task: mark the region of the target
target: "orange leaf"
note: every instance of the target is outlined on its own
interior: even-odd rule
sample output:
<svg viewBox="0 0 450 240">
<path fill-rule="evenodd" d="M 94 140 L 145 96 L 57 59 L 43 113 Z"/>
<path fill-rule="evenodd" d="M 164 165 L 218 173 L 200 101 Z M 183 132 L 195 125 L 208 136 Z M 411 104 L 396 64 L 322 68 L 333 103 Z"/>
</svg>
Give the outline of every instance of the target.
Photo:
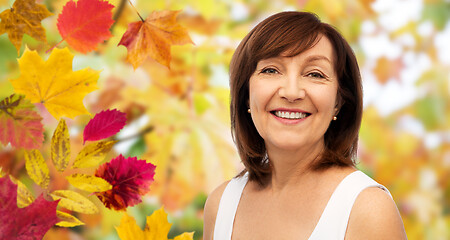
<svg viewBox="0 0 450 240">
<path fill-rule="evenodd" d="M 399 80 L 400 78 L 400 74 L 402 67 L 403 69 L 403 64 L 401 59 L 397 59 L 391 60 L 384 57 L 380 57 L 382 58 L 378 59 L 377 64 L 373 70 L 378 80 L 381 84 L 385 84 L 390 78 L 393 78 Z"/>
<path fill-rule="evenodd" d="M 36 4 L 34 0 L 16 0 L 14 3 L 12 8 L 4 10 L 0 15 L 1 22 L 0 23 L 0 35 L 7 32 L 10 40 L 17 50 L 19 55 L 20 51 L 21 43 L 24 34 L 27 34 L 36 39 L 40 41 L 46 42 L 45 29 L 41 26 L 41 21 L 47 17 L 52 15 L 43 4 Z"/>
<path fill-rule="evenodd" d="M 128 50 L 127 61 L 131 63 L 135 70 L 148 56 L 154 59 L 158 62 L 168 67 L 170 66 L 171 57 L 170 50 L 170 45 L 180 45 L 188 43 L 193 43 L 188 34 L 185 28 L 176 22 L 177 14 L 181 11 L 166 11 L 153 12 L 144 22 L 142 21 L 134 22 L 129 24 L 127 29 L 118 45 L 124 45 Z"/>
<path fill-rule="evenodd" d="M 76 2 L 72 1 L 67 2 L 58 18 L 58 24 L 57 22 L 58 29 L 63 39 L 75 50 L 82 53 L 86 53 L 96 49 L 98 44 L 108 39 L 112 36 L 109 29 L 114 21 L 112 18 L 112 8 L 115 7 L 106 1 L 98 0 L 80 0 Z"/>
</svg>

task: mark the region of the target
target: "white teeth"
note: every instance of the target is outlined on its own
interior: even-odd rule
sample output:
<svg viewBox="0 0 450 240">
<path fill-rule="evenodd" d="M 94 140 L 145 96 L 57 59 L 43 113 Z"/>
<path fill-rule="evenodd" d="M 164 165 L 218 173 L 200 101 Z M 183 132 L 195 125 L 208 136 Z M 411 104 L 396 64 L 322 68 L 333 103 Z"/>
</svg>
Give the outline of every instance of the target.
<svg viewBox="0 0 450 240">
<path fill-rule="evenodd" d="M 301 119 L 306 117 L 307 115 L 306 113 L 294 112 L 279 111 L 275 111 L 275 115 L 281 118 L 290 119 Z"/>
</svg>

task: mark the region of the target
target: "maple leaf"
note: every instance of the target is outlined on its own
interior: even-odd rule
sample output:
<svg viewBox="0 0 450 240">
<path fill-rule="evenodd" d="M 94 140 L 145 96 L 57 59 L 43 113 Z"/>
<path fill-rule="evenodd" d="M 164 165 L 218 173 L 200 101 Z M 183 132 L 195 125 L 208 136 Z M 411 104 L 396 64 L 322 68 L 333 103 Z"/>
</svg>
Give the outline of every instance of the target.
<svg viewBox="0 0 450 240">
<path fill-rule="evenodd" d="M 10 142 L 13 147 L 23 147 L 27 149 L 41 148 L 44 138 L 43 134 L 44 130 L 43 126 L 41 122 L 42 118 L 38 113 L 32 110 L 34 106 L 27 101 L 21 96 L 14 94 L 0 101 L 0 142 L 6 145 Z"/>
<path fill-rule="evenodd" d="M 32 204 L 24 208 L 17 208 L 17 185 L 13 184 L 9 178 L 6 176 L 0 179 L 0 231 L 2 239 L 9 239 L 13 240 L 18 239 L 24 240 L 41 239 L 48 230 L 59 221 L 56 215 L 56 208 L 59 201 L 54 201 L 50 202 L 45 200 L 41 194 Z"/>
<path fill-rule="evenodd" d="M 66 48 L 62 49 L 53 49 L 47 61 L 45 61 L 39 56 L 37 52 L 26 49 L 21 58 L 18 60 L 21 74 L 19 78 L 10 80 L 16 93 L 24 94 L 32 103 L 42 103 L 53 117 L 57 119 L 63 116 L 73 118 L 82 114 L 89 114 L 82 102 L 85 95 L 98 88 L 96 83 L 99 76 L 99 71 L 95 71 L 89 68 L 87 68 L 73 72 L 72 67 L 73 54 Z"/>
<path fill-rule="evenodd" d="M 13 5 L 12 9 L 7 9 L 0 13 L 0 19 L 2 20 L 0 23 L 0 35 L 7 32 L 10 40 L 17 50 L 19 56 L 20 51 L 21 43 L 24 34 L 27 34 L 36 39 L 40 41 L 46 42 L 45 29 L 41 25 L 41 21 L 47 17 L 52 15 L 43 4 L 36 4 L 34 0 L 16 0 Z"/>
<path fill-rule="evenodd" d="M 103 178 L 112 185 L 112 189 L 107 191 L 95 193 L 107 208 L 118 210 L 123 210 L 129 206 L 135 205 L 141 202 L 141 196 L 147 193 L 150 185 L 153 181 L 154 173 L 156 166 L 143 160 L 139 160 L 135 157 L 130 157 L 126 158 L 121 155 L 113 159 L 108 163 L 101 165 L 96 171 L 95 176 Z"/>
<path fill-rule="evenodd" d="M 85 128 L 83 134 L 83 144 L 87 141 L 94 141 L 103 139 L 111 136 L 115 134 L 121 130 L 125 126 L 126 122 L 126 114 L 115 109 L 111 110 L 106 110 L 96 114 L 88 123 Z"/>
<path fill-rule="evenodd" d="M 67 2 L 58 18 L 57 27 L 63 39 L 74 49 L 82 53 L 86 53 L 96 49 L 98 44 L 112 37 L 112 35 L 109 30 L 114 21 L 112 18 L 112 8 L 115 7 L 108 2 L 100 0 L 80 0 L 76 2 L 72 1 Z"/>
<path fill-rule="evenodd" d="M 146 225 L 144 231 L 141 230 L 134 219 L 125 213 L 121 220 L 120 225 L 115 228 L 121 240 L 164 240 L 164 239 L 168 240 L 167 236 L 169 232 L 170 228 L 172 224 L 167 221 L 167 212 L 166 214 L 163 207 L 161 209 L 154 211 L 151 216 L 147 216 Z M 193 240 L 193 232 L 189 233 L 184 233 L 175 237 L 173 240 Z"/>
<path fill-rule="evenodd" d="M 128 50 L 127 61 L 131 63 L 135 70 L 148 56 L 154 59 L 158 62 L 168 67 L 169 67 L 171 58 L 170 49 L 171 45 L 180 45 L 189 43 L 193 43 L 188 34 L 185 28 L 176 22 L 176 16 L 181 11 L 170 11 L 166 10 L 154 12 L 144 21 L 138 21 L 129 24 L 127 30 L 122 37 L 118 45 L 124 45 Z"/>
</svg>

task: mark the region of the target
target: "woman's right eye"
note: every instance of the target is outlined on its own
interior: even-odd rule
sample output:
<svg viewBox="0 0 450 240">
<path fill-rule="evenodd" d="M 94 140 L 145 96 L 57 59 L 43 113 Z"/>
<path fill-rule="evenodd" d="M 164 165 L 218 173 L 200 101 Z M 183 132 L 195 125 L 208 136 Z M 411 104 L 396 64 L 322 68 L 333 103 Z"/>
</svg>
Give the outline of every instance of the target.
<svg viewBox="0 0 450 240">
<path fill-rule="evenodd" d="M 276 69 L 272 68 L 266 68 L 262 70 L 261 73 L 271 74 L 275 74 L 279 73 Z"/>
</svg>

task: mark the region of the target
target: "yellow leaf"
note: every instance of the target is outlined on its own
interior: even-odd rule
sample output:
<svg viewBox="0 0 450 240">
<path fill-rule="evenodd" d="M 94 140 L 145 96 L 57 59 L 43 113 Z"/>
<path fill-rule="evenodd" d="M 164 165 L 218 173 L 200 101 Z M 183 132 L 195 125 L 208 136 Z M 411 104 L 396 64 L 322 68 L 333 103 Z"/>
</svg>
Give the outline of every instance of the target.
<svg viewBox="0 0 450 240">
<path fill-rule="evenodd" d="M 34 197 L 28 189 L 22 182 L 17 179 L 16 179 L 11 176 L 10 177 L 10 178 L 13 183 L 17 184 L 17 203 L 18 207 L 23 208 L 31 204 L 35 199 Z"/>
<path fill-rule="evenodd" d="M 119 227 L 115 227 L 119 237 L 122 240 L 144 240 L 144 233 L 136 223 L 135 219 L 131 217 L 126 213 L 125 213 L 121 220 Z"/>
<path fill-rule="evenodd" d="M 127 61 L 131 63 L 135 70 L 148 56 L 154 59 L 158 62 L 168 67 L 170 66 L 171 56 L 170 49 L 171 45 L 180 45 L 190 43 L 192 42 L 185 28 L 176 22 L 176 17 L 180 11 L 167 11 L 154 12 L 144 21 L 139 21 L 130 23 L 119 44 L 125 46 L 128 50 Z"/>
<path fill-rule="evenodd" d="M 105 180 L 101 178 L 89 175 L 81 174 L 73 174 L 65 178 L 69 181 L 69 183 L 72 185 L 77 188 L 90 192 L 101 192 L 106 191 L 112 189 L 112 185 Z"/>
<path fill-rule="evenodd" d="M 73 227 L 83 225 L 85 224 L 78 219 L 70 214 L 64 212 L 58 211 L 56 211 L 56 214 L 61 221 L 55 224 L 58 226 L 63 227 Z"/>
<path fill-rule="evenodd" d="M 186 232 L 182 234 L 175 237 L 173 240 L 192 240 L 193 238 L 193 236 L 194 232 L 191 232 L 189 233 Z"/>
<path fill-rule="evenodd" d="M 72 118 L 82 114 L 89 114 L 83 104 L 83 99 L 85 95 L 97 88 L 97 81 L 99 77 L 99 71 L 95 71 L 89 68 L 72 72 L 72 65 L 73 55 L 67 48 L 59 49 L 54 48 L 46 62 L 39 56 L 37 52 L 26 49 L 21 58 L 18 60 L 21 74 L 19 78 L 10 80 L 17 94 L 23 94 L 33 103 L 42 103 L 53 116 L 58 119 L 64 116 Z"/>
<path fill-rule="evenodd" d="M 163 207 L 161 209 L 154 211 L 152 215 L 147 217 L 145 230 L 143 231 L 136 225 L 136 221 L 131 217 L 126 214 L 123 216 L 119 227 L 115 227 L 121 240 L 168 240 L 167 235 L 169 231 L 172 224 L 168 222 L 167 217 L 167 212 L 166 214 Z M 193 240 L 193 232 L 191 233 L 184 233 L 174 238 L 174 240 Z"/>
<path fill-rule="evenodd" d="M 54 198 L 52 199 L 56 200 L 60 199 L 58 205 L 69 210 L 87 214 L 93 214 L 98 212 L 98 208 L 88 199 L 80 194 L 76 192 L 68 190 L 58 190 L 49 194 Z"/>
<path fill-rule="evenodd" d="M 0 177 L 2 177 L 6 174 L 2 171 L 2 167 L 0 167 Z"/>
<path fill-rule="evenodd" d="M 55 166 L 58 171 L 63 172 L 69 164 L 70 150 L 70 139 L 68 129 L 64 119 L 61 119 L 53 135 L 51 143 L 51 157 L 53 162 Z"/>
<path fill-rule="evenodd" d="M 33 181 L 44 189 L 46 189 L 48 186 L 50 180 L 49 171 L 48 167 L 42 155 L 39 150 L 34 149 L 30 151 L 25 151 L 24 155 L 26 163 L 25 166 L 28 174 Z"/>
<path fill-rule="evenodd" d="M 16 0 L 13 5 L 11 9 L 4 10 L 0 15 L 1 22 L 0 23 L 0 35 L 7 31 L 10 40 L 16 48 L 19 56 L 20 51 L 21 43 L 24 34 L 29 35 L 38 40 L 46 42 L 45 29 L 41 26 L 41 21 L 49 16 L 54 15 L 48 11 L 45 5 L 40 4 L 36 4 L 35 0 Z"/>
<path fill-rule="evenodd" d="M 97 166 L 102 163 L 106 155 L 111 149 L 117 141 L 101 141 L 103 142 L 92 143 L 84 147 L 80 152 L 74 162 L 72 166 L 72 168 L 84 168 L 93 167 Z"/>
<path fill-rule="evenodd" d="M 163 207 L 158 210 L 154 211 L 151 216 L 148 216 L 146 222 L 146 226 L 144 232 L 145 239 L 157 240 L 162 239 L 167 239 L 167 235 L 169 232 L 172 224 L 168 222 L 167 217 L 167 213 L 165 212 Z"/>
</svg>

